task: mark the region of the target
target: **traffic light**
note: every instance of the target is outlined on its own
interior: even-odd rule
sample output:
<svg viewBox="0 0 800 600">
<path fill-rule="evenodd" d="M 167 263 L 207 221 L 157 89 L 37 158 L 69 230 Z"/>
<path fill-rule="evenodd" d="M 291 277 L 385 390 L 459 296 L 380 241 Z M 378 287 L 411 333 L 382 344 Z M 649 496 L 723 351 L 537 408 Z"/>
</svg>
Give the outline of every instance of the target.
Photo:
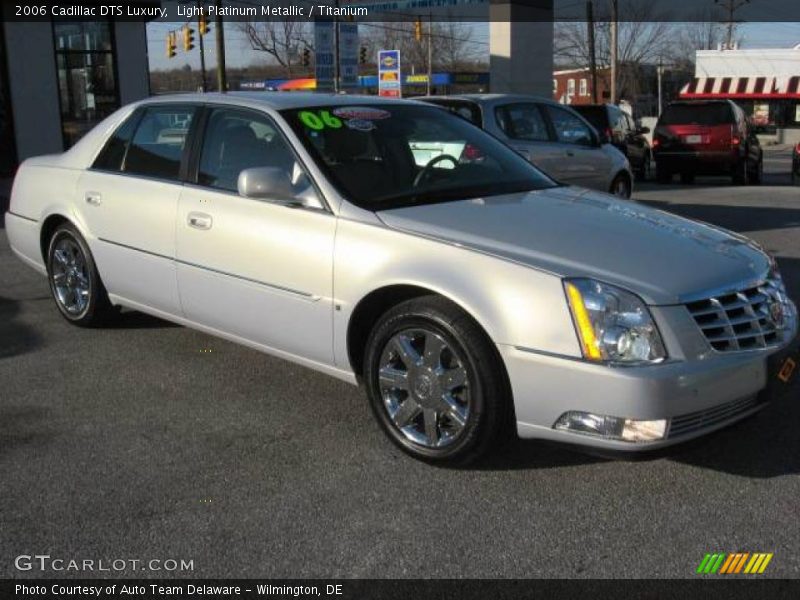
<svg viewBox="0 0 800 600">
<path fill-rule="evenodd" d="M 187 25 L 183 29 L 183 45 L 184 51 L 189 52 L 194 48 L 194 30 Z"/>
<path fill-rule="evenodd" d="M 420 18 L 416 18 L 414 25 L 414 35 L 417 42 L 421 41 L 422 37 L 422 21 Z"/>
<path fill-rule="evenodd" d="M 208 23 L 204 14 L 200 14 L 198 17 L 198 29 L 199 35 L 203 36 L 208 34 L 210 29 Z"/>
<path fill-rule="evenodd" d="M 302 53 L 302 66 L 307 67 L 310 65 L 310 50 L 309 48 L 305 48 Z"/>
<path fill-rule="evenodd" d="M 360 47 L 359 58 L 359 63 L 363 65 L 367 63 L 367 52 L 368 50 L 366 46 L 362 46 Z"/>
<path fill-rule="evenodd" d="M 172 58 L 176 56 L 176 45 L 175 32 L 171 31 L 167 33 L 166 44 L 166 54 L 168 58 Z"/>
</svg>

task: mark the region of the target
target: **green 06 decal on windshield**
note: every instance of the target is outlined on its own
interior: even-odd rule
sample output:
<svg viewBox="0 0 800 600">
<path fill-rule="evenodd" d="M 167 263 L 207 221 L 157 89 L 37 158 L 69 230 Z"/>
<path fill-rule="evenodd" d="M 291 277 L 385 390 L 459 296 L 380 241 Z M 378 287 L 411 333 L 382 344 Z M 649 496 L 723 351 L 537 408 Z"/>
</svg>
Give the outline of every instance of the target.
<svg viewBox="0 0 800 600">
<path fill-rule="evenodd" d="M 334 116 L 327 110 L 322 110 L 317 113 L 310 111 L 302 111 L 299 113 L 299 117 L 303 124 L 310 129 L 317 130 L 321 130 L 327 127 L 335 129 L 342 127 L 342 121 L 338 117 Z"/>
</svg>

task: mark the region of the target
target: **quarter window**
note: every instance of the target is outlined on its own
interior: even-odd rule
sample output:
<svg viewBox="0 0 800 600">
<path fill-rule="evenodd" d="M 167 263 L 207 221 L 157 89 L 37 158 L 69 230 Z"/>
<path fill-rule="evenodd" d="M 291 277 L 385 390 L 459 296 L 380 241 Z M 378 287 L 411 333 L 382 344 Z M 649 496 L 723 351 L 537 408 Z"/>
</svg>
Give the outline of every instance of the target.
<svg viewBox="0 0 800 600">
<path fill-rule="evenodd" d="M 527 141 L 549 141 L 549 136 L 546 125 L 539 108 L 534 104 L 515 104 L 499 107 L 496 112 L 497 120 L 502 130 L 512 139 Z"/>
<path fill-rule="evenodd" d="M 190 125 L 196 111 L 195 107 L 179 105 L 171 106 L 154 107 L 146 109 L 133 137 L 124 160 L 123 171 L 127 173 L 172 180 L 178 180 L 181 161 Z"/>
<path fill-rule="evenodd" d="M 142 113 L 137 111 L 127 119 L 116 131 L 110 138 L 92 166 L 92 168 L 108 171 L 120 171 L 127 149 Z"/>
<path fill-rule="evenodd" d="M 559 142 L 583 145 L 592 145 L 593 137 L 589 126 L 573 113 L 557 106 L 547 105 L 547 109 L 555 131 L 556 137 Z"/>
</svg>

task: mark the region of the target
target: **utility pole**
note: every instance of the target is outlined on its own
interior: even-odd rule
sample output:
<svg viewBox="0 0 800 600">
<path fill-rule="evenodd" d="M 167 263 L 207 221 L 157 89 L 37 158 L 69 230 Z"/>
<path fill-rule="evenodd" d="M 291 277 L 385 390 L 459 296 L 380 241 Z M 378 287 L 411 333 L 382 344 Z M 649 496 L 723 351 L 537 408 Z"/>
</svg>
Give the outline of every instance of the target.
<svg viewBox="0 0 800 600">
<path fill-rule="evenodd" d="M 338 94 L 340 90 L 340 57 L 339 38 L 340 40 L 339 31 L 339 19 L 336 15 L 339 7 L 339 0 L 334 0 L 334 7 L 335 7 L 333 24 L 334 34 L 334 92 Z"/>
<path fill-rule="evenodd" d="M 433 34 L 432 27 L 432 13 L 429 13 L 428 44 L 427 51 L 428 49 L 427 64 L 427 95 L 430 96 L 432 88 L 432 38 Z"/>
<path fill-rule="evenodd" d="M 207 90 L 206 69 L 205 61 L 204 38 L 205 34 L 203 30 L 205 22 L 205 17 L 198 17 L 198 29 L 201 72 L 201 90 L 204 94 Z M 205 9 L 202 4 L 202 0 L 198 0 L 197 5 L 201 11 Z"/>
<path fill-rule="evenodd" d="M 658 102 L 658 116 L 661 117 L 663 103 L 662 98 L 662 79 L 664 67 L 661 57 L 657 66 Z"/>
<path fill-rule="evenodd" d="M 618 55 L 618 0 L 611 0 L 611 12 L 610 35 L 611 48 L 610 101 L 611 104 L 616 104 L 617 99 Z"/>
<path fill-rule="evenodd" d="M 225 62 L 225 48 L 223 24 L 221 13 L 221 0 L 215 0 L 216 12 L 215 22 L 216 26 L 215 36 L 216 40 L 217 68 L 217 74 L 218 88 L 219 92 L 224 93 L 227 91 L 226 69 Z"/>
<path fill-rule="evenodd" d="M 733 49 L 733 41 L 734 27 L 736 22 L 734 16 L 736 10 L 749 3 L 750 0 L 714 0 L 715 4 L 721 5 L 727 13 L 727 40 L 726 49 Z"/>
<path fill-rule="evenodd" d="M 588 38 L 590 58 L 590 74 L 592 90 L 592 103 L 596 105 L 598 101 L 597 90 L 597 69 L 596 60 L 595 37 L 594 19 L 593 12 L 593 5 L 592 0 L 588 0 L 586 5 L 587 17 Z"/>
</svg>

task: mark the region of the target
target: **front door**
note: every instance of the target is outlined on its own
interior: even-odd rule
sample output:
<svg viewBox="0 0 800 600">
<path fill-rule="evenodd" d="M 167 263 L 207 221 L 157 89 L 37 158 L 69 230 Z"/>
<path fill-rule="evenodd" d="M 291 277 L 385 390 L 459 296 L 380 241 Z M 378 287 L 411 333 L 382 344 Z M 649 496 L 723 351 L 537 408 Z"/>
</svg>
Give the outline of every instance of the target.
<svg viewBox="0 0 800 600">
<path fill-rule="evenodd" d="M 554 105 L 546 105 L 547 114 L 549 115 L 558 148 L 559 158 L 564 173 L 562 179 L 566 183 L 605 191 L 609 190 L 610 182 L 608 181 L 611 171 L 611 159 L 600 147 L 595 144 L 595 137 L 590 126 L 582 119 L 571 111 Z"/>
<path fill-rule="evenodd" d="M 332 258 L 336 219 L 328 210 L 296 206 L 266 195 L 257 199 L 240 196 L 236 188 L 241 170 L 260 167 L 274 167 L 285 170 L 286 176 L 303 196 L 318 195 L 285 138 L 270 117 L 258 111 L 219 107 L 211 109 L 208 115 L 194 183 L 186 186 L 180 197 L 177 226 L 178 281 L 182 305 L 187 318 L 200 324 L 291 355 L 299 355 L 317 362 L 332 364 Z"/>
</svg>

